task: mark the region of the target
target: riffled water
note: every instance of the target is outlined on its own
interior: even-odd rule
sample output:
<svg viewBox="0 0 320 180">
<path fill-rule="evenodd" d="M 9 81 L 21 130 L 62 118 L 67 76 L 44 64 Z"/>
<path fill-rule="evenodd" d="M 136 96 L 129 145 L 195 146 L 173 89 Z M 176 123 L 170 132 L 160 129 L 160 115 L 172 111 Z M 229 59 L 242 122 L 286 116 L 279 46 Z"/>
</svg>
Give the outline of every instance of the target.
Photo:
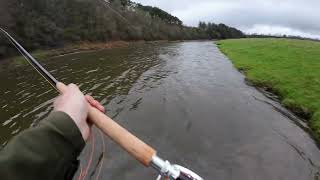
<svg viewBox="0 0 320 180">
<path fill-rule="evenodd" d="M 279 111 L 279 104 L 267 98 L 254 88 L 249 86 L 245 83 L 244 76 L 235 69 L 230 61 L 221 53 L 213 42 L 180 42 L 178 43 L 156 43 L 138 44 L 124 48 L 91 52 L 87 52 L 41 60 L 45 67 L 62 82 L 78 84 L 85 93 L 92 95 L 106 107 L 109 116 L 156 149 L 161 157 L 192 169 L 206 179 L 225 179 L 266 180 L 281 179 L 296 180 L 315 179 L 319 178 L 320 152 L 317 146 L 310 136 L 292 120 Z M 0 143 L 5 145 L 8 140 L 21 131 L 34 125 L 45 118 L 52 109 L 52 103 L 57 93 L 28 65 L 13 65 L 9 63 L 2 63 L 0 70 L 0 92 L 2 96 L 0 100 Z M 82 174 L 85 174 L 85 179 L 156 179 L 156 173 L 150 168 L 146 168 L 141 165 L 105 136 L 102 136 L 96 128 L 81 157 Z M 75 178 L 81 173 L 79 169 Z"/>
</svg>

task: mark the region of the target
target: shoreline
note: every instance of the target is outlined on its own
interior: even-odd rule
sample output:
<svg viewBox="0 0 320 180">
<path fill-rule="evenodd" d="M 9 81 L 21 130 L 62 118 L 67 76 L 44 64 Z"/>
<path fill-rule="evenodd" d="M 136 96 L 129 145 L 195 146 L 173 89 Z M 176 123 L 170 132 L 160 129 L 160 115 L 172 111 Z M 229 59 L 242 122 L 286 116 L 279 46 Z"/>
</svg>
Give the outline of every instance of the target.
<svg viewBox="0 0 320 180">
<path fill-rule="evenodd" d="M 281 102 L 281 98 L 275 90 L 270 90 L 273 89 L 267 86 L 258 85 L 247 79 L 246 74 L 244 71 L 242 71 L 235 67 L 245 78 L 244 80 L 247 85 L 254 88 L 261 93 L 272 102 L 275 102 L 275 104 L 270 102 L 262 101 L 270 105 L 279 112 L 291 120 L 298 126 L 301 128 L 310 135 L 313 139 L 317 139 L 316 138 L 313 134 L 312 130 L 308 123 L 310 121 L 310 117 L 303 116 L 296 112 L 291 108 L 286 106 Z M 317 142 L 317 143 L 320 149 L 320 143 Z M 257 99 L 261 101 L 263 100 Z"/>
<path fill-rule="evenodd" d="M 85 41 L 74 43 L 66 44 L 65 46 L 61 47 L 52 48 L 44 49 L 37 49 L 30 52 L 29 53 L 37 59 L 48 58 L 52 58 L 65 56 L 73 54 L 81 53 L 86 52 L 92 52 L 96 51 L 103 50 L 128 47 L 132 45 L 140 44 L 157 43 L 171 43 L 178 42 L 207 41 L 211 41 L 209 40 L 163 40 L 147 41 L 143 40 L 131 41 L 123 41 L 119 40 L 119 41 L 97 42 L 91 42 Z M 22 61 L 23 56 L 22 58 L 20 54 L 18 54 L 18 55 L 1 59 L 0 60 L 0 64 L 2 64 L 6 63 L 10 60 L 14 63 L 18 65 L 26 64 Z"/>
<path fill-rule="evenodd" d="M 40 60 L 43 59 L 61 57 L 74 54 L 88 52 L 92 52 L 102 50 L 121 48 L 129 47 L 129 46 L 137 44 L 148 43 L 156 43 L 173 42 L 177 42 L 175 41 L 164 40 L 152 41 L 147 41 L 141 40 L 139 41 L 120 41 L 98 42 L 90 42 L 84 41 L 76 43 L 70 44 L 68 44 L 62 47 L 60 47 L 49 49 L 39 49 L 29 52 L 33 57 Z M 0 66 L 8 66 L 8 67 L 15 66 L 19 66 L 27 64 L 27 63 L 24 59 L 24 57 L 19 54 L 15 55 L 17 56 L 8 57 L 1 59 L 0 60 Z M 0 68 L 1 71 L 1 67 Z"/>
<path fill-rule="evenodd" d="M 143 40 L 129 41 L 124 41 L 120 40 L 116 41 L 100 42 L 93 42 L 83 41 L 75 43 L 66 44 L 65 46 L 45 49 L 37 49 L 29 52 L 33 57 L 41 61 L 41 59 L 47 59 L 52 58 L 61 57 L 74 54 L 104 50 L 128 47 L 134 45 L 142 44 L 165 43 L 185 42 L 202 41 L 213 41 L 208 39 L 200 39 L 198 40 L 161 40 L 147 41 Z M 5 66 L 9 67 L 14 66 L 19 66 L 27 64 L 23 57 L 19 54 L 15 56 L 7 57 L 0 59 L 0 69 Z"/>
<path fill-rule="evenodd" d="M 241 71 L 241 70 L 235 67 L 240 73 L 244 75 L 246 84 L 254 88 L 264 95 L 264 96 L 277 104 L 275 104 L 268 102 L 262 101 L 272 106 L 275 110 L 279 112 L 286 117 L 291 120 L 294 124 L 298 126 L 302 129 L 307 133 L 308 133 L 320 150 L 320 138 L 319 138 L 317 133 L 313 130 L 311 124 L 310 125 L 311 117 L 313 115 L 303 112 L 303 109 L 299 109 L 294 107 L 288 106 L 282 103 L 282 99 L 277 90 L 267 85 L 263 85 L 261 84 L 255 83 L 247 78 L 245 71 Z"/>
<path fill-rule="evenodd" d="M 244 80 L 247 85 L 252 87 L 254 88 L 261 93 L 267 98 L 274 102 L 278 103 L 277 104 L 273 104 L 273 103 L 262 101 L 267 104 L 271 105 L 274 109 L 282 114 L 292 121 L 294 124 L 298 126 L 311 136 L 310 137 L 314 140 L 314 141 L 319 148 L 320 150 L 320 138 L 319 138 L 317 133 L 313 130 L 310 124 L 311 118 L 312 115 L 304 112 L 303 109 L 299 109 L 295 107 L 287 106 L 286 105 L 282 103 L 282 99 L 280 95 L 279 96 L 279 92 L 272 87 L 266 84 L 255 83 L 255 82 L 247 78 L 246 72 L 234 66 L 236 70 L 238 70 L 245 78 Z M 229 58 L 224 52 L 223 54 L 229 59 Z M 232 61 L 230 60 L 232 63 L 234 65 Z"/>
<path fill-rule="evenodd" d="M 312 137 L 320 149 L 320 137 L 319 128 L 315 127 L 314 123 L 315 119 L 313 116 L 317 112 L 314 112 L 310 109 L 305 106 L 297 104 L 284 104 L 285 95 L 281 95 L 279 87 L 278 88 L 273 85 L 268 81 L 263 81 L 257 78 L 249 78 L 247 74 L 248 69 L 242 65 L 240 66 L 235 64 L 236 60 L 232 60 L 228 53 L 223 50 L 220 46 L 219 42 L 216 42 L 217 46 L 222 53 L 231 61 L 234 66 L 240 73 L 244 75 L 246 83 L 250 86 L 256 89 L 269 99 L 279 104 L 282 108 L 288 111 L 284 112 L 280 109 L 281 113 L 286 116 L 305 131 Z M 290 117 L 287 116 L 287 112 L 291 114 L 289 114 Z M 278 108 L 271 105 L 276 109 L 278 110 Z M 294 115 L 295 117 L 291 116 Z"/>
</svg>

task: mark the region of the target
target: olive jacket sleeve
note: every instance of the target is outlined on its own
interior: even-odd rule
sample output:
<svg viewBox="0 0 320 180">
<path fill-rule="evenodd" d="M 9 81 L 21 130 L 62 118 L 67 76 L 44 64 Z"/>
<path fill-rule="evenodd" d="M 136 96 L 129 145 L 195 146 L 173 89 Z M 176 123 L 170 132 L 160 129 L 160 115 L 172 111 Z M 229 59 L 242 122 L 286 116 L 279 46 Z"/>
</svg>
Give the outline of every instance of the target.
<svg viewBox="0 0 320 180">
<path fill-rule="evenodd" d="M 78 167 L 78 162 L 77 158 L 81 152 L 85 144 L 80 131 L 74 122 L 66 113 L 60 112 L 54 112 L 49 115 L 47 119 L 43 120 L 37 127 L 26 130 L 15 137 L 0 151 L 0 179 L 4 180 L 11 179 L 9 180 L 53 179 L 51 180 L 60 179 L 72 179 L 73 176 Z"/>
</svg>

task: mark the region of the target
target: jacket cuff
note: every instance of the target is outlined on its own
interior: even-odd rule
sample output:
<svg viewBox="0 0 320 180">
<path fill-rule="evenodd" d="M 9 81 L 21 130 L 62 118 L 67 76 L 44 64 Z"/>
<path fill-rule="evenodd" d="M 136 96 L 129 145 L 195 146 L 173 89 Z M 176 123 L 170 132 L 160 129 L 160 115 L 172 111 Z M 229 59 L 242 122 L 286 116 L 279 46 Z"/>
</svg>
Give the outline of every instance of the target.
<svg viewBox="0 0 320 180">
<path fill-rule="evenodd" d="M 42 124 L 45 124 L 53 128 L 62 135 L 63 135 L 66 140 L 72 145 L 78 157 L 85 145 L 85 142 L 79 129 L 75 123 L 69 115 L 64 112 L 60 111 L 56 111 L 51 113 L 50 114 L 45 121 L 42 121 Z"/>
</svg>

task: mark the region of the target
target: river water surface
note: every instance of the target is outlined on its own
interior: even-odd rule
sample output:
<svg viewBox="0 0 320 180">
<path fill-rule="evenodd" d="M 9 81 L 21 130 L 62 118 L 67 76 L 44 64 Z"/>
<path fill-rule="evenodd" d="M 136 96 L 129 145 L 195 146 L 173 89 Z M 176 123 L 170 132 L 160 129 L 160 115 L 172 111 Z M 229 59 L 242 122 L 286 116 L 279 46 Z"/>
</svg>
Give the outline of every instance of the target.
<svg viewBox="0 0 320 180">
<path fill-rule="evenodd" d="M 319 179 L 320 151 L 314 142 L 306 132 L 298 126 L 296 122 L 279 112 L 278 104 L 267 98 L 254 88 L 247 85 L 242 74 L 237 71 L 230 62 L 218 49 L 213 42 L 182 42 L 180 43 L 159 43 L 139 44 L 125 48 L 83 53 L 53 58 L 41 61 L 50 72 L 60 80 L 66 83 L 75 82 L 86 93 L 91 94 L 107 108 L 107 114 L 156 149 L 161 157 L 190 168 L 202 176 L 207 180 L 211 179 L 228 180 L 232 179 L 241 180 L 296 180 Z M 28 65 L 8 65 L 4 63 L 0 66 L 1 94 L 0 104 L 1 112 L 0 142 L 3 146 L 15 135 L 25 129 L 36 124 L 48 115 L 52 109 L 53 98 L 58 94 Z M 101 137 L 99 131 L 95 129 L 92 137 L 81 156 L 82 172 L 86 172 L 85 179 L 110 179 L 114 180 L 135 179 L 155 179 L 156 175 L 153 170 L 142 166 L 106 137 Z M 80 176 L 78 171 L 76 177 Z"/>
</svg>

